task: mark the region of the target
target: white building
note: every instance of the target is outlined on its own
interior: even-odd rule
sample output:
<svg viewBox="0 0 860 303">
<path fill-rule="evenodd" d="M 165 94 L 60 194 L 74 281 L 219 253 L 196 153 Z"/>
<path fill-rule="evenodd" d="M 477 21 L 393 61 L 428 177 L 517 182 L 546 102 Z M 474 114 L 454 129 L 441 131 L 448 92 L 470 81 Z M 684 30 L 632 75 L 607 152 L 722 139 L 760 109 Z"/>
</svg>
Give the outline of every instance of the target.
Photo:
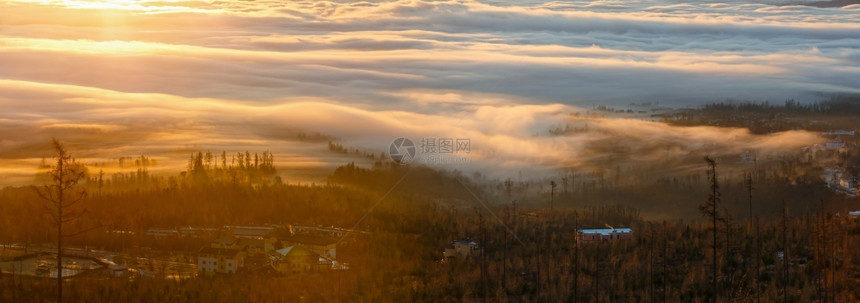
<svg viewBox="0 0 860 303">
<path fill-rule="evenodd" d="M 827 140 L 825 147 L 829 150 L 834 150 L 843 148 L 847 147 L 844 141 L 837 139 Z"/>
<path fill-rule="evenodd" d="M 236 272 L 241 267 L 244 265 L 244 256 L 240 250 L 215 248 L 208 247 L 202 249 L 199 253 L 197 263 L 198 272 L 202 274 L 227 273 L 231 274 Z"/>
<path fill-rule="evenodd" d="M 755 162 L 758 160 L 756 153 L 752 151 L 744 151 L 740 156 L 741 163 L 742 162 L 746 162 L 750 163 Z"/>
<path fill-rule="evenodd" d="M 480 255 L 481 249 L 476 242 L 464 239 L 454 241 L 450 244 L 446 246 L 443 252 L 444 259 L 455 258 L 463 259 L 467 257 Z"/>
<path fill-rule="evenodd" d="M 838 179 L 839 187 L 846 191 L 850 193 L 854 193 L 858 190 L 854 187 L 853 180 L 850 178 L 842 177 Z"/>
<path fill-rule="evenodd" d="M 316 236 L 308 234 L 297 234 L 284 239 L 282 240 L 286 245 L 293 246 L 298 246 L 312 251 L 322 256 L 329 258 L 336 259 L 336 250 L 338 242 L 338 239 L 325 236 Z"/>
<path fill-rule="evenodd" d="M 589 229 L 578 229 L 576 238 L 579 243 L 584 243 L 605 242 L 632 238 L 633 232 L 631 228 L 621 227 L 623 228 L 611 228 Z"/>
<path fill-rule="evenodd" d="M 295 246 L 290 246 L 275 251 L 270 256 L 271 266 L 279 272 L 287 275 L 311 272 L 324 272 L 333 269 L 333 262 L 330 260 L 310 250 Z"/>
<path fill-rule="evenodd" d="M 856 195 L 858 191 L 854 177 L 844 175 L 839 168 L 824 168 L 822 178 L 828 181 L 827 186 L 833 189 L 847 192 L 849 194 Z"/>
<path fill-rule="evenodd" d="M 822 133 L 822 135 L 829 136 L 853 136 L 855 135 L 855 131 L 840 130 L 832 130 L 830 131 L 826 131 Z"/>
</svg>

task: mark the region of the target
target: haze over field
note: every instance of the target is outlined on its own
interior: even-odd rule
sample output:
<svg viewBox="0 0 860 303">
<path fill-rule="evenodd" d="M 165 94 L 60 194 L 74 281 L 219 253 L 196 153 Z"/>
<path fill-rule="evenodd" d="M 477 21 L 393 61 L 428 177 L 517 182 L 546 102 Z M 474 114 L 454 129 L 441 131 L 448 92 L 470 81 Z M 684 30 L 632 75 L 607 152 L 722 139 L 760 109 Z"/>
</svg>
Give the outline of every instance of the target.
<svg viewBox="0 0 860 303">
<path fill-rule="evenodd" d="M 0 185 L 29 184 L 40 158 L 49 155 L 50 136 L 66 141 L 75 155 L 91 162 L 143 154 L 161 160 L 164 170 L 177 171 L 192 150 L 274 150 L 280 165 L 304 168 L 330 167 L 343 162 L 325 148 L 329 139 L 378 154 L 396 137 L 470 138 L 472 147 L 466 169 L 543 172 L 560 167 L 588 166 L 607 147 L 634 147 L 626 153 L 641 160 L 712 150 L 738 152 L 750 149 L 777 154 L 822 141 L 812 133 L 798 131 L 764 136 L 739 129 L 708 127 L 676 127 L 637 119 L 574 117 L 569 115 L 597 105 L 617 106 L 648 102 L 679 107 L 726 99 L 816 102 L 828 93 L 860 93 L 860 4 L 831 9 L 797 5 L 805 1 L 442 1 L 50 1 L 1 1 L 0 7 Z M 549 129 L 567 124 L 587 126 L 593 131 L 557 136 L 546 135 Z M 300 134 L 322 134 L 317 140 L 297 140 Z"/>
</svg>

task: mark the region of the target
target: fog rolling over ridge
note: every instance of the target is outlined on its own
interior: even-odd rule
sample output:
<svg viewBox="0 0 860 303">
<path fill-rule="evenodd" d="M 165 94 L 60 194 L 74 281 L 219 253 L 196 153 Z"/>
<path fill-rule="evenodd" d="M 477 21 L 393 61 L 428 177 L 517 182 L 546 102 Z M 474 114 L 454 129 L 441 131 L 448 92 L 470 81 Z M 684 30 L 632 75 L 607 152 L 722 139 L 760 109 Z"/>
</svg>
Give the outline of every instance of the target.
<svg viewBox="0 0 860 303">
<path fill-rule="evenodd" d="M 860 6 L 828 7 L 785 5 L 786 1 L 331 1 L 87 1 L 17 0 L 0 2 L 0 147 L 1 185 L 29 183 L 52 135 L 66 142 L 81 157 L 91 162 L 143 154 L 160 159 L 164 170 L 181 170 L 191 150 L 273 150 L 282 166 L 322 169 L 345 161 L 325 150 L 329 139 L 378 154 L 395 138 L 469 138 L 472 144 L 466 164 L 445 166 L 510 174 L 520 171 L 546 173 L 558 168 L 587 167 L 600 159 L 604 146 L 633 149 L 625 154 L 638 162 L 670 153 L 755 150 L 778 155 L 822 140 L 805 131 L 753 136 L 747 130 L 710 127 L 687 128 L 627 118 L 570 118 L 596 105 L 621 106 L 634 102 L 658 102 L 662 106 L 695 106 L 725 99 L 815 102 L 830 93 L 860 93 Z M 567 124 L 589 124 L 589 132 L 550 137 L 547 130 Z M 300 141 L 301 133 L 315 138 Z"/>
</svg>

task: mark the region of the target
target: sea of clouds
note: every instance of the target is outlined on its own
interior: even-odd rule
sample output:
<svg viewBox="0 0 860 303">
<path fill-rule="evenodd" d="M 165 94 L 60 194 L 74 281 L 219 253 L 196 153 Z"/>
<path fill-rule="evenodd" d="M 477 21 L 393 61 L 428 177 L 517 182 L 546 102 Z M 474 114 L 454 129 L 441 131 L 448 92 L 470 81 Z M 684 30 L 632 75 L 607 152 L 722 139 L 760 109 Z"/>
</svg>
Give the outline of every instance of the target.
<svg viewBox="0 0 860 303">
<path fill-rule="evenodd" d="M 344 161 L 327 153 L 324 142 L 297 142 L 296 133 L 320 133 L 346 145 L 379 153 L 396 137 L 438 137 L 471 138 L 470 164 L 456 168 L 495 171 L 497 176 L 517 171 L 550 171 L 563 167 L 585 167 L 598 151 L 594 146 L 616 143 L 679 146 L 679 153 L 691 153 L 704 146 L 721 146 L 734 152 L 751 149 L 779 152 L 818 142 L 816 136 L 802 131 L 758 137 L 742 129 L 672 127 L 664 123 L 620 118 L 572 121 L 570 114 L 601 105 L 621 107 L 631 103 L 651 102 L 674 107 L 694 106 L 726 99 L 812 102 L 832 93 L 860 93 L 860 4 L 830 9 L 802 5 L 812 1 L 330 1 L 8 0 L 0 1 L 0 142 L 0 184 L 23 184 L 30 180 L 37 160 L 45 155 L 51 135 L 69 143 L 75 153 L 91 161 L 143 154 L 164 159 L 165 169 L 179 170 L 191 150 L 274 150 L 281 165 L 326 168 Z M 595 131 L 585 134 L 547 137 L 547 130 L 567 123 L 588 123 Z"/>
</svg>

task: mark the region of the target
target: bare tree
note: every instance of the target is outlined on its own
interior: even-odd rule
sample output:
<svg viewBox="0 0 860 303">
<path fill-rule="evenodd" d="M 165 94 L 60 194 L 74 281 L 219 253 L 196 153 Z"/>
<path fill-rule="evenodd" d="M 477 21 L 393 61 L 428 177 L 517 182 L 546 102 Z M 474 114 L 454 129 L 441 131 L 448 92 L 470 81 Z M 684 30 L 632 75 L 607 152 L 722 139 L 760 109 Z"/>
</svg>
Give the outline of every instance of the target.
<svg viewBox="0 0 860 303">
<path fill-rule="evenodd" d="M 712 272 L 713 302 L 717 302 L 717 293 L 718 289 L 717 278 L 718 273 L 717 260 L 717 251 L 718 243 L 717 239 L 719 215 L 718 210 L 720 199 L 720 195 L 716 169 L 716 164 L 714 160 L 707 156 L 704 158 L 708 165 L 708 176 L 710 183 L 710 190 L 708 198 L 705 204 L 699 206 L 699 210 L 704 217 L 710 217 L 712 220 L 713 235 L 712 252 Z"/>
<path fill-rule="evenodd" d="M 751 173 L 745 175 L 745 185 L 748 193 L 749 205 L 749 217 L 754 228 L 754 244 L 755 250 L 752 258 L 755 265 L 756 272 L 753 280 L 753 285 L 755 296 L 755 301 L 756 303 L 760 302 L 760 298 L 758 280 L 760 276 L 760 272 L 759 259 L 758 255 L 761 251 L 759 240 L 759 235 L 758 218 L 753 215 L 753 199 L 752 192 L 754 188 L 753 185 L 753 174 Z"/>
<path fill-rule="evenodd" d="M 57 163 L 48 172 L 51 182 L 40 187 L 32 186 L 39 197 L 48 202 L 44 206 L 46 210 L 51 216 L 57 227 L 57 302 L 62 302 L 63 278 L 62 268 L 63 246 L 63 238 L 73 236 L 63 233 L 63 224 L 80 218 L 86 211 L 76 209 L 77 205 L 87 197 L 87 191 L 77 188 L 79 181 L 85 179 L 85 167 L 69 155 L 60 141 L 54 138 L 52 142 Z"/>
</svg>

